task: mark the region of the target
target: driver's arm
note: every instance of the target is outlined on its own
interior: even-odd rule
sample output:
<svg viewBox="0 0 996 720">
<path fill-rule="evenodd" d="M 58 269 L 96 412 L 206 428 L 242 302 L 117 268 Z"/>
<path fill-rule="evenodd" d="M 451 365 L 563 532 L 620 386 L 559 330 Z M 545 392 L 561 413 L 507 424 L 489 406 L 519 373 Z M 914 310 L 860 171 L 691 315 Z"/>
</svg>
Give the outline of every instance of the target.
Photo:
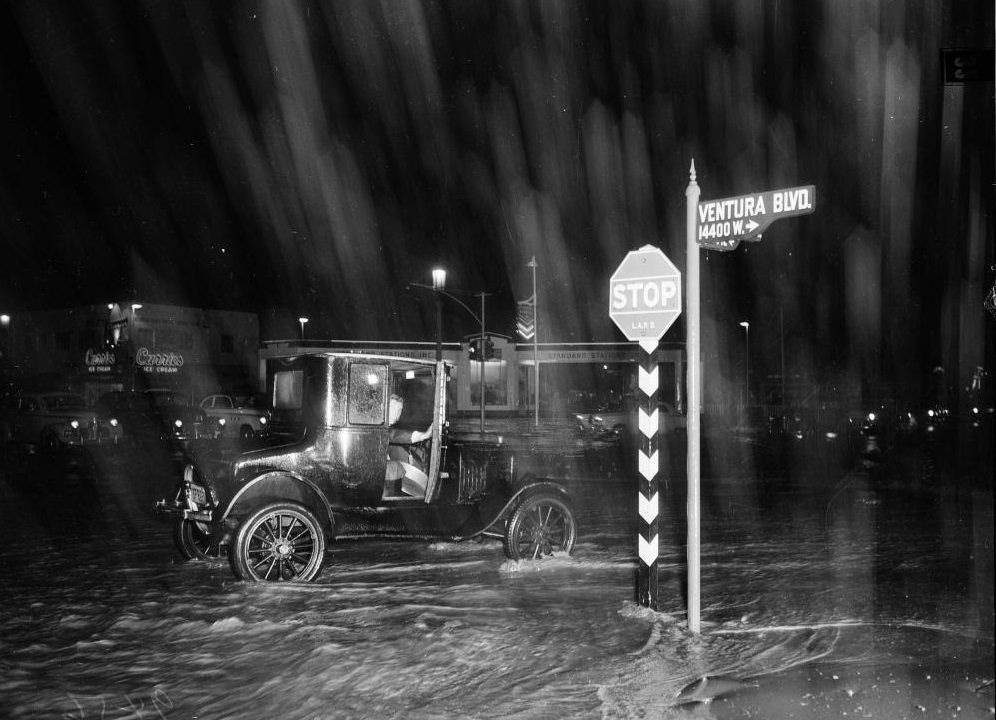
<svg viewBox="0 0 996 720">
<path fill-rule="evenodd" d="M 411 432 L 411 443 L 417 443 L 431 438 L 432 434 L 432 424 L 424 431 L 415 430 Z"/>
</svg>

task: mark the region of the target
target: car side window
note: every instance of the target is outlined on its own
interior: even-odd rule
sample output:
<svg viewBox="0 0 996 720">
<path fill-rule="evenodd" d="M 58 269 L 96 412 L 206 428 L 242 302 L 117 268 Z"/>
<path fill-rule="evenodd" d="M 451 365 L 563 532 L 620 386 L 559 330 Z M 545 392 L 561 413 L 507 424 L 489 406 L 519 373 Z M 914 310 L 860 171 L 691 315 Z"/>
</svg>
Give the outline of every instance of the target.
<svg viewBox="0 0 996 720">
<path fill-rule="evenodd" d="M 233 405 L 229 397 L 223 396 L 215 398 L 215 409 L 231 409 Z"/>
<path fill-rule="evenodd" d="M 385 406 L 387 382 L 387 366 L 362 363 L 355 363 L 350 366 L 349 376 L 348 419 L 349 424 L 370 425 L 382 425 L 385 420 Z"/>
</svg>

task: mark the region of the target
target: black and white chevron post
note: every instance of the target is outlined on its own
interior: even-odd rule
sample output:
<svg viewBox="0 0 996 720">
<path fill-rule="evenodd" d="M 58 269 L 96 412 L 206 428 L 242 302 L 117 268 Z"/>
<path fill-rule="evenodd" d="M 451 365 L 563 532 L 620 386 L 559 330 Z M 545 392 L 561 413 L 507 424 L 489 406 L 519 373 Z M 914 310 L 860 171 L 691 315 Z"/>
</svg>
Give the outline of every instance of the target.
<svg viewBox="0 0 996 720">
<path fill-rule="evenodd" d="M 643 606 L 658 610 L 658 566 L 659 544 L 658 527 L 659 509 L 658 476 L 660 468 L 659 444 L 658 440 L 659 426 L 658 394 L 659 388 L 659 362 L 656 341 L 639 343 L 645 352 L 639 370 L 639 425 L 640 435 L 638 452 L 639 456 L 639 498 L 640 530 L 638 540 L 638 548 L 640 561 L 637 586 L 638 602 Z"/>
<path fill-rule="evenodd" d="M 663 335 L 681 313 L 681 273 L 660 249 L 652 245 L 645 245 L 628 253 L 609 280 L 609 316 L 629 341 L 638 342 L 645 354 L 639 369 L 639 419 L 640 439 L 638 451 L 640 532 L 638 539 L 639 566 L 637 584 L 637 600 L 642 605 L 658 611 L 658 556 L 659 552 L 658 521 L 659 508 L 658 479 L 660 460 L 658 437 L 659 427 L 658 395 L 660 389 L 658 343 Z"/>
</svg>

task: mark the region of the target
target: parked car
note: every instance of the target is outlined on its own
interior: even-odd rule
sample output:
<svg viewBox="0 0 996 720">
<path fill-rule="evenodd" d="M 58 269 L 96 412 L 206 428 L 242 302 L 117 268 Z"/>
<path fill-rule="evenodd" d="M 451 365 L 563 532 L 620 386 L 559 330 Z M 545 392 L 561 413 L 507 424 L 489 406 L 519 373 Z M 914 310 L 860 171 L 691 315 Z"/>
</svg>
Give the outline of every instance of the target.
<svg viewBox="0 0 996 720">
<path fill-rule="evenodd" d="M 112 391 L 102 395 L 96 406 L 116 416 L 129 436 L 137 440 L 178 441 L 218 437 L 217 425 L 209 421 L 205 413 L 199 408 L 189 406 L 181 394 L 159 391 Z"/>
<path fill-rule="evenodd" d="M 252 439 L 257 436 L 265 434 L 269 420 L 269 411 L 255 407 L 246 406 L 235 397 L 227 394 L 212 394 L 203 398 L 199 405 L 209 418 L 213 418 L 218 424 L 222 433 L 235 434 L 244 439 Z"/>
<path fill-rule="evenodd" d="M 296 409 L 305 427 L 304 435 L 294 442 L 238 454 L 234 459 L 187 464 L 174 498 L 160 500 L 155 507 L 173 518 L 177 547 L 189 559 L 202 558 L 224 549 L 236 578 L 254 581 L 311 581 L 320 572 L 329 542 L 341 538 L 391 534 L 411 538 L 441 537 L 455 541 L 486 536 L 501 537 L 506 555 L 514 559 L 533 559 L 574 550 L 577 528 L 570 495 L 562 479 L 519 474 L 516 456 L 500 436 L 477 432 L 451 433 L 446 420 L 446 363 L 383 356 L 327 352 L 283 361 L 272 377 L 273 409 Z M 401 446 L 409 461 L 398 465 L 388 457 L 396 430 L 431 430 L 424 440 Z M 389 409 L 392 394 L 404 399 L 404 412 L 394 427 Z"/>
<path fill-rule="evenodd" d="M 596 412 L 588 411 L 576 411 L 574 415 L 579 423 L 579 428 L 587 432 L 597 433 L 601 430 L 614 432 L 625 438 L 639 437 L 639 406 L 632 401 Z M 671 403 L 662 400 L 658 404 L 658 431 L 661 435 L 687 432 L 687 420 L 684 414 L 678 412 Z"/>
<path fill-rule="evenodd" d="M 65 446 L 76 446 L 115 443 L 123 437 L 123 429 L 117 418 L 96 408 L 87 408 L 82 395 L 66 392 L 41 392 L 37 393 L 25 393 L 9 397 L 0 411 L 0 440 L 5 444 L 11 442 L 37 446 L 47 450 L 53 450 Z"/>
</svg>

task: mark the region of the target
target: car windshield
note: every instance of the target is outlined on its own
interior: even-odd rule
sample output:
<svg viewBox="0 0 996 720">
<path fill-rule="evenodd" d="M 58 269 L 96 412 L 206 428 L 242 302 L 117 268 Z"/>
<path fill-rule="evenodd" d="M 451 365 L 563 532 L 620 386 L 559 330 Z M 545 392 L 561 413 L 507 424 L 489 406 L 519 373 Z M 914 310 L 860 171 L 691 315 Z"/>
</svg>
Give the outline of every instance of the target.
<svg viewBox="0 0 996 720">
<path fill-rule="evenodd" d="M 85 409 L 85 404 L 82 396 L 70 395 L 56 395 L 46 396 L 42 398 L 42 405 L 45 409 L 56 410 L 80 410 Z"/>
</svg>

